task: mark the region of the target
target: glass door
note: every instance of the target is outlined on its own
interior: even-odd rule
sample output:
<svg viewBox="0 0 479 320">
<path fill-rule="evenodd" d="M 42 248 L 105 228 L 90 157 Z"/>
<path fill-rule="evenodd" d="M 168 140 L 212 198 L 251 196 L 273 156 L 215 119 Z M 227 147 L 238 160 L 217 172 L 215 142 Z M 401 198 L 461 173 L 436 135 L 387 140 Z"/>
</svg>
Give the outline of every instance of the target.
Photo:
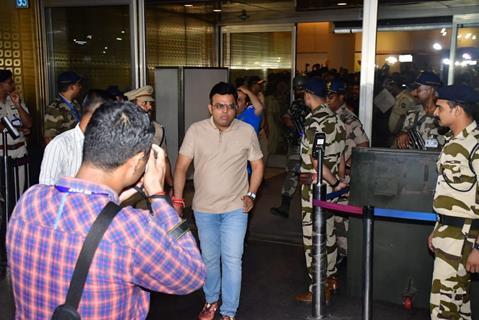
<svg viewBox="0 0 479 320">
<path fill-rule="evenodd" d="M 44 40 L 47 51 L 46 59 L 47 81 L 48 92 L 50 100 L 56 93 L 56 79 L 61 72 L 70 70 L 76 72 L 85 79 L 83 92 L 89 89 L 105 89 L 110 86 L 117 86 L 122 92 L 138 85 L 137 67 L 138 55 L 136 49 L 136 14 L 135 9 L 136 1 L 130 0 L 102 1 L 100 5 L 98 1 L 69 1 L 48 0 L 43 3 L 43 18 L 46 36 Z"/>
<path fill-rule="evenodd" d="M 450 70 L 449 77 L 449 84 L 465 84 L 473 87 L 477 90 L 479 90 L 479 14 L 471 14 L 469 15 L 454 16 L 453 35 L 451 50 L 451 54 L 449 58 L 444 60 L 443 63 L 447 64 Z"/>
</svg>

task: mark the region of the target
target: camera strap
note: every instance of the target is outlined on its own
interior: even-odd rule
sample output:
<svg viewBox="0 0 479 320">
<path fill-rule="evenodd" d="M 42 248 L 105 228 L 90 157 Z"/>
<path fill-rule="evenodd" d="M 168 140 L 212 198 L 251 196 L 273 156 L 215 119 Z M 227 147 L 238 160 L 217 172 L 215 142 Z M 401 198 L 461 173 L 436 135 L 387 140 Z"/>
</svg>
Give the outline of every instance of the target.
<svg viewBox="0 0 479 320">
<path fill-rule="evenodd" d="M 97 248 L 102 238 L 115 216 L 121 209 L 121 207 L 110 201 L 103 209 L 97 217 L 88 233 L 81 250 L 73 273 L 64 305 L 67 305 L 77 311 L 89 270 Z"/>
</svg>

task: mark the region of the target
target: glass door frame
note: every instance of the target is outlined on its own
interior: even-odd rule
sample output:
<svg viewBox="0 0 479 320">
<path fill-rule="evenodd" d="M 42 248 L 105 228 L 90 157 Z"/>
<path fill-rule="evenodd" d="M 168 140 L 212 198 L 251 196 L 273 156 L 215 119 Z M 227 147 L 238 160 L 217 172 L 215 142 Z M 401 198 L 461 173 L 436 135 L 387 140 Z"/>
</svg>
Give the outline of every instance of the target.
<svg viewBox="0 0 479 320">
<path fill-rule="evenodd" d="M 130 33 L 131 61 L 131 84 L 134 88 L 138 87 L 146 82 L 145 64 L 144 27 L 144 0 L 104 0 L 100 1 L 94 0 L 44 0 L 40 2 L 41 40 L 44 54 L 43 54 L 44 80 L 45 99 L 47 103 L 52 99 L 55 94 L 54 90 L 55 86 L 54 71 L 54 67 L 50 65 L 48 59 L 51 54 L 48 44 L 47 25 L 47 15 L 46 10 L 50 8 L 63 7 L 90 7 L 124 5 L 129 5 Z"/>
</svg>

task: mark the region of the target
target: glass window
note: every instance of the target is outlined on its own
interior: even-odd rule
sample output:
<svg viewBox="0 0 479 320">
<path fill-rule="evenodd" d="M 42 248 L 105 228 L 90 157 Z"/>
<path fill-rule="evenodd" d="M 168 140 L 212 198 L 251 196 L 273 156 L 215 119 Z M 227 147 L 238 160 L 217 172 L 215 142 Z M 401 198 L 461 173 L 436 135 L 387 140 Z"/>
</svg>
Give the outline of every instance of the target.
<svg viewBox="0 0 479 320">
<path fill-rule="evenodd" d="M 459 83 L 469 85 L 473 87 L 477 90 L 479 89 L 479 30 L 479 26 L 462 25 L 458 30 L 457 41 L 456 58 L 454 70 L 454 83 L 457 84 Z M 449 59 L 445 62 L 449 63 Z"/>
<path fill-rule="evenodd" d="M 268 145 L 267 149 L 270 154 L 285 154 L 287 150 L 285 127 L 281 124 L 281 117 L 286 111 L 290 103 L 290 91 L 292 56 L 292 43 L 291 39 L 292 35 L 290 31 L 283 31 L 279 32 L 261 32 L 227 33 L 223 35 L 223 65 L 230 68 L 230 79 L 233 84 L 238 83 L 239 79 L 244 79 L 250 76 L 257 76 L 266 81 L 264 88 L 265 104 L 266 109 L 265 134 L 267 135 Z"/>
<path fill-rule="evenodd" d="M 54 8 L 46 8 L 48 50 L 49 48 L 48 61 L 53 85 L 56 86 L 56 79 L 62 71 L 73 70 L 86 79 L 85 89 L 92 88 L 105 89 L 111 85 L 117 85 L 122 90 L 130 88 L 132 76 L 131 60 L 130 29 L 129 6 L 118 6 L 78 7 Z M 56 89 L 52 85 L 51 97 L 56 93 Z"/>
<path fill-rule="evenodd" d="M 164 66 L 180 66 L 203 67 L 210 67 L 214 65 L 215 57 L 214 28 L 214 22 L 210 22 L 206 14 L 208 6 L 196 5 L 193 7 L 186 7 L 182 5 L 162 5 L 151 3 L 146 5 L 145 13 L 146 15 L 146 39 L 148 78 L 148 82 L 153 82 L 154 76 L 154 68 Z"/>
</svg>

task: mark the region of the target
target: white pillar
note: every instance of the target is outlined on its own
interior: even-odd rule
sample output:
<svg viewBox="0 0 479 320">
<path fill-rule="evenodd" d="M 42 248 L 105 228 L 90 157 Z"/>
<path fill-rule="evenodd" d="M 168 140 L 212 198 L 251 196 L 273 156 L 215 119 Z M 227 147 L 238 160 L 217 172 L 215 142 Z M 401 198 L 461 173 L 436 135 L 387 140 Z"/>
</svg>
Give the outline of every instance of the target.
<svg viewBox="0 0 479 320">
<path fill-rule="evenodd" d="M 361 63 L 360 96 L 359 117 L 370 140 L 372 139 L 372 124 L 373 108 L 374 88 L 375 66 L 376 46 L 377 20 L 378 0 L 364 0 L 363 15 L 362 40 Z"/>
</svg>

